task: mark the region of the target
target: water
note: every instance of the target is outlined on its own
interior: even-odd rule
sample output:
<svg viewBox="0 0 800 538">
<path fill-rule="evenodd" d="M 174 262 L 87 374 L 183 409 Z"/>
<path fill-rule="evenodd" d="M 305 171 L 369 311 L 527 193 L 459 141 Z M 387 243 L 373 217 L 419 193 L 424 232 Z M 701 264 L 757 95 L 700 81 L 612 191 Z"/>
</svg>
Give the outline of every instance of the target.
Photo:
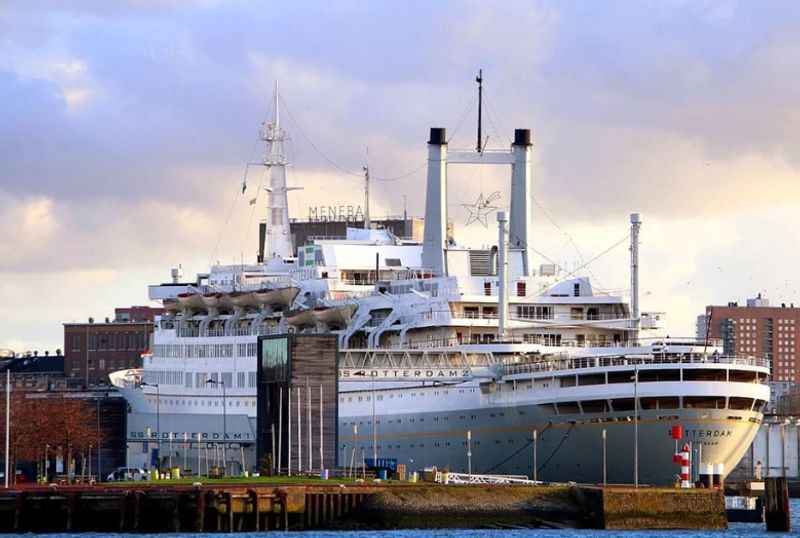
<svg viewBox="0 0 800 538">
<path fill-rule="evenodd" d="M 356 531 L 317 531 L 282 533 L 278 532 L 223 534 L 227 536 L 246 537 L 280 537 L 293 538 L 297 537 L 310 538 L 434 538 L 548 538 L 599 537 L 608 538 L 622 535 L 628 538 L 654 538 L 662 536 L 672 538 L 742 538 L 768 537 L 774 538 L 782 534 L 767 533 L 764 524 L 731 523 L 728 530 L 710 531 L 636 531 L 624 532 L 618 531 L 537 529 L 525 530 L 460 530 L 456 529 L 438 530 Z M 134 538 L 156 538 L 168 536 L 175 538 L 197 538 L 219 536 L 211 533 L 149 534 L 127 534 L 86 533 L 82 534 L 50 534 L 47 538 L 112 538 L 117 537 Z M 797 533 L 800 528 L 800 499 L 791 499 L 792 533 L 782 535 L 787 536 Z M 9 537 L 17 536 L 29 538 L 31 534 L 21 535 L 5 534 Z"/>
</svg>

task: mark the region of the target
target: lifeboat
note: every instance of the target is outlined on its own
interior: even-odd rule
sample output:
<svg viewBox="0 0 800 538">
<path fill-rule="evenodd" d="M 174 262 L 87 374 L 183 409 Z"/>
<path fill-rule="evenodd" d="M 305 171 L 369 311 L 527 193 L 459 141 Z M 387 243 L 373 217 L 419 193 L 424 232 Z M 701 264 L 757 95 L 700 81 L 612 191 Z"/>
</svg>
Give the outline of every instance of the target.
<svg viewBox="0 0 800 538">
<path fill-rule="evenodd" d="M 182 293 L 177 296 L 177 300 L 179 304 L 182 308 L 190 308 L 195 309 L 204 307 L 203 296 L 197 293 Z"/>
<path fill-rule="evenodd" d="M 271 306 L 275 306 L 290 307 L 300 290 L 298 287 L 286 287 L 285 288 L 271 289 L 264 289 L 253 292 L 259 304 L 263 304 Z"/>
<path fill-rule="evenodd" d="M 215 292 L 202 295 L 202 301 L 203 305 L 207 308 L 219 308 L 221 303 L 222 293 Z"/>
<path fill-rule="evenodd" d="M 316 321 L 315 312 L 312 310 L 299 310 L 287 314 L 287 320 L 290 325 L 297 327 L 316 326 Z"/>
<path fill-rule="evenodd" d="M 232 311 L 234 307 L 231 299 L 230 294 L 223 294 L 220 298 L 220 309 L 227 311 Z"/>
<path fill-rule="evenodd" d="M 233 292 L 227 296 L 229 300 L 234 307 L 238 307 L 243 308 L 257 306 L 255 305 L 259 304 L 254 293 L 250 292 Z"/>
<path fill-rule="evenodd" d="M 178 299 L 165 299 L 162 301 L 164 309 L 167 313 L 172 314 L 176 313 L 180 309 Z"/>
<path fill-rule="evenodd" d="M 314 316 L 317 321 L 324 323 L 329 326 L 339 326 L 343 327 L 348 325 L 353 315 L 357 309 L 357 305 L 353 304 L 346 304 L 340 306 L 325 308 L 318 308 L 314 310 Z"/>
</svg>

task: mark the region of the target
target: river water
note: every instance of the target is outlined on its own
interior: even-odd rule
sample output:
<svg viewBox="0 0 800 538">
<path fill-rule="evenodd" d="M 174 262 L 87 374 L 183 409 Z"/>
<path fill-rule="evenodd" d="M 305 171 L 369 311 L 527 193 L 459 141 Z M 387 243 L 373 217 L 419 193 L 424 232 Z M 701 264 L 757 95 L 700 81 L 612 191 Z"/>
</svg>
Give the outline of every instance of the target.
<svg viewBox="0 0 800 538">
<path fill-rule="evenodd" d="M 544 538 L 598 537 L 609 538 L 615 536 L 624 536 L 628 538 L 653 538 L 663 536 L 673 538 L 740 538 L 769 537 L 774 538 L 782 534 L 766 533 L 764 524 L 752 524 L 732 523 L 727 531 L 706 531 L 698 532 L 680 530 L 672 531 L 639 531 L 623 532 L 619 531 L 534 529 L 528 530 L 460 530 L 456 529 L 436 530 L 361 531 L 357 532 L 343 531 L 316 531 L 284 533 L 280 532 L 246 533 L 224 534 L 228 536 L 251 537 L 324 538 L 482 538 L 525 538 L 529 537 Z M 47 538 L 85 538 L 89 537 L 104 538 L 122 537 L 131 538 L 155 538 L 169 536 L 176 538 L 197 538 L 219 536 L 211 533 L 150 534 L 117 534 L 99 533 L 65 534 L 49 534 Z M 796 535 L 800 529 L 800 499 L 793 499 L 791 503 L 792 523 L 792 532 L 783 536 Z M 30 537 L 30 534 L 20 535 L 5 535 Z"/>
</svg>

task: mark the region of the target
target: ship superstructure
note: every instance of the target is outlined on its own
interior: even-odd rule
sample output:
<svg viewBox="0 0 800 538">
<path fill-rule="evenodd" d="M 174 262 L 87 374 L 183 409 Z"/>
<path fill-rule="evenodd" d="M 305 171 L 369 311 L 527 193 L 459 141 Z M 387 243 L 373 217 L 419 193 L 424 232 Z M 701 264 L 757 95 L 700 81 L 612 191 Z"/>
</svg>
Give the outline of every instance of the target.
<svg viewBox="0 0 800 538">
<path fill-rule="evenodd" d="M 532 146 L 529 130 L 517 129 L 509 151 L 449 150 L 444 128 L 430 129 L 424 242 L 401 240 L 385 230 L 350 229 L 346 238 L 315 240 L 292 249 L 288 225 L 285 168 L 276 96 L 274 117 L 263 137 L 271 179 L 267 218 L 268 258 L 253 265 L 217 265 L 191 282 L 175 281 L 150 287 L 150 298 L 162 301 L 168 312 L 157 321 L 152 348 L 140 370 L 116 372 L 111 381 L 125 392 L 132 408 L 131 437 L 171 439 L 222 441 L 250 449 L 256 413 L 256 357 L 258 336 L 291 332 L 334 333 L 340 348 L 339 438 L 343 464 L 357 452 L 400 461 L 415 467 L 434 465 L 449 469 L 534 475 L 547 480 L 600 481 L 601 465 L 597 455 L 603 438 L 609 444 L 609 481 L 632 481 L 634 430 L 640 430 L 641 480 L 656 483 L 672 481 L 670 427 L 679 422 L 701 449 L 700 461 L 722 465 L 725 474 L 733 468 L 755 435 L 768 394 L 769 365 L 757 357 L 728 357 L 706 342 L 644 336 L 659 325 L 661 314 L 638 312 L 638 253 L 639 215 L 631 215 L 631 301 L 594 291 L 589 277 L 567 274 L 554 264 L 536 264 L 531 242 Z M 509 166 L 512 172 L 510 213 L 498 212 L 498 245 L 488 249 L 473 249 L 450 240 L 447 233 L 447 163 Z M 540 458 L 535 473 L 529 451 L 535 436 Z M 255 468 L 256 463 L 242 451 L 241 466 Z"/>
</svg>

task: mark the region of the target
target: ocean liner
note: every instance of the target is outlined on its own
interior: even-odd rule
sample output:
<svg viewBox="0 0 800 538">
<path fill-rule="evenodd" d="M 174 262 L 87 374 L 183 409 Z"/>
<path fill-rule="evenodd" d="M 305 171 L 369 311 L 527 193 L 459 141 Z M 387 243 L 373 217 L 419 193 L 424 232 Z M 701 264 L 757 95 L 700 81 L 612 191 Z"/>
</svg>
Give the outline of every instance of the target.
<svg viewBox="0 0 800 538">
<path fill-rule="evenodd" d="M 257 467 L 252 450 L 256 415 L 256 356 L 258 336 L 291 332 L 336 334 L 340 351 L 338 465 L 346 465 L 355 452 L 405 463 L 412 470 L 432 466 L 473 473 L 527 475 L 550 481 L 600 482 L 605 470 L 609 482 L 673 483 L 680 468 L 671 462 L 677 446 L 670 436 L 672 425 L 681 424 L 699 470 L 712 464 L 723 476 L 735 467 L 756 434 L 768 396 L 769 363 L 759 357 L 726 355 L 713 343 L 655 336 L 662 314 L 640 312 L 638 262 L 639 215 L 630 215 L 630 301 L 594 290 L 588 277 L 567 273 L 555 264 L 536 263 L 532 232 L 532 145 L 529 130 L 517 129 L 509 150 L 451 150 L 443 128 L 429 130 L 424 242 L 415 242 L 372 227 L 367 216 L 364 229 L 348 229 L 347 237 L 315 239 L 293 248 L 289 224 L 284 130 L 279 123 L 277 89 L 273 120 L 262 129 L 265 151 L 262 164 L 269 169 L 265 242 L 256 264 L 216 265 L 189 283 L 174 269 L 172 282 L 150 286 L 149 298 L 162 302 L 167 312 L 157 320 L 152 345 L 140 369 L 115 372 L 110 378 L 130 402 L 129 441 L 129 465 L 152 465 L 154 441 L 194 450 L 219 442 L 240 456 L 235 464 L 251 471 Z M 498 242 L 493 248 L 474 249 L 454 241 L 447 228 L 447 164 L 506 166 L 511 172 L 510 209 L 497 212 Z M 292 471 L 312 471 L 320 466 L 314 454 Z"/>
</svg>

